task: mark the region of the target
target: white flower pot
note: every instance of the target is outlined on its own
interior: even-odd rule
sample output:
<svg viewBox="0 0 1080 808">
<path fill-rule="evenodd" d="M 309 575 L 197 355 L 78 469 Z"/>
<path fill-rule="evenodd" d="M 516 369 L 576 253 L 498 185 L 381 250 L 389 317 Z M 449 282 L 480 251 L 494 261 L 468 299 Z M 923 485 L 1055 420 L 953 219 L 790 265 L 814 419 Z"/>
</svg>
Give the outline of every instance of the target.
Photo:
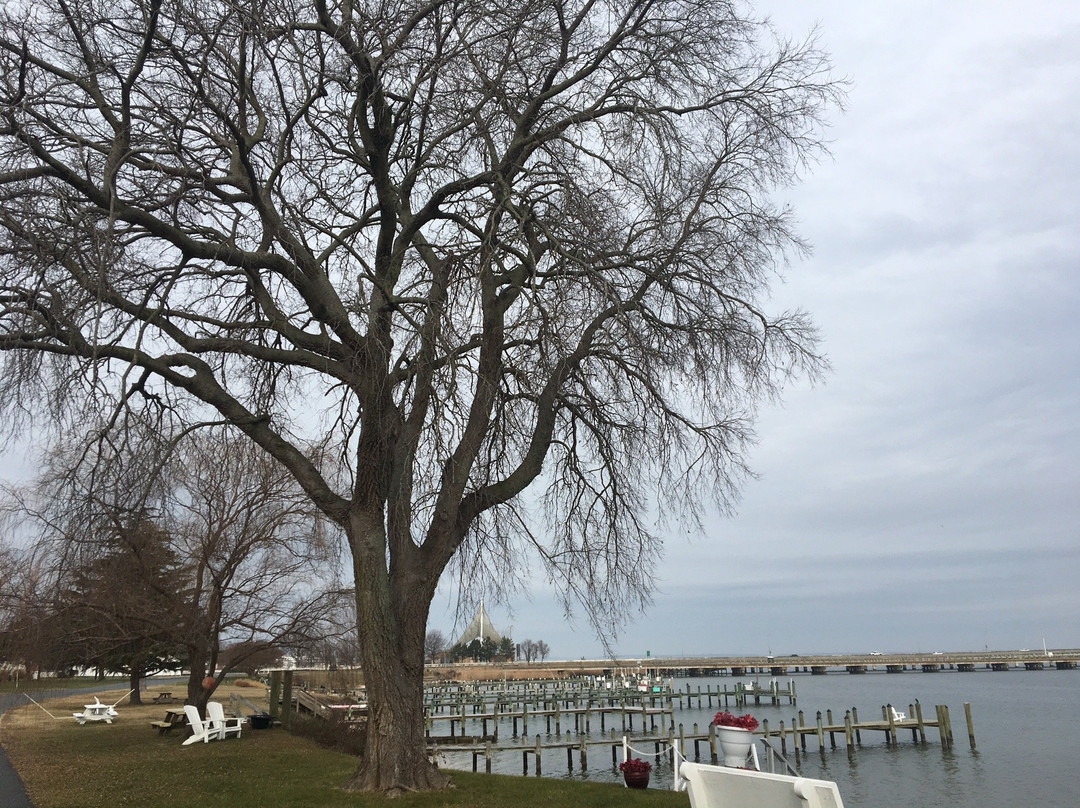
<svg viewBox="0 0 1080 808">
<path fill-rule="evenodd" d="M 741 728 L 722 726 L 716 726 L 715 731 L 718 744 L 720 748 L 723 764 L 730 767 L 745 767 L 750 750 L 754 741 L 752 732 Z"/>
</svg>

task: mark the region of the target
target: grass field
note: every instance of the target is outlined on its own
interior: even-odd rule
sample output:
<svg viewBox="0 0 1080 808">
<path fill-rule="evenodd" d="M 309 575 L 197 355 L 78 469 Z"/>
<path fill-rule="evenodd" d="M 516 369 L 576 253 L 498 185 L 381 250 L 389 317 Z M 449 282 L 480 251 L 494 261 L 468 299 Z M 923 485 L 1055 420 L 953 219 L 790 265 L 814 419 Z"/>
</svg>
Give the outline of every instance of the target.
<svg viewBox="0 0 1080 808">
<path fill-rule="evenodd" d="M 183 746 L 180 733 L 160 737 L 149 724 L 164 717 L 164 706 L 117 706 L 120 716 L 115 723 L 78 725 L 70 717 L 88 698 L 78 695 L 45 703 L 57 721 L 32 704 L 12 710 L 2 717 L 0 741 L 23 779 L 36 808 L 113 808 L 120 806 L 167 808 L 203 808 L 209 804 L 240 808 L 352 808 L 454 806 L 462 808 L 612 808 L 626 806 L 689 807 L 687 795 L 658 790 L 632 791 L 613 784 L 453 772 L 455 788 L 440 792 L 409 794 L 390 800 L 383 797 L 345 792 L 339 788 L 357 766 L 355 758 L 318 747 L 280 729 L 244 732 L 242 738 Z M 110 703 L 122 696 L 123 690 L 101 695 L 101 701 Z M 215 694 L 216 699 L 227 703 L 228 688 Z M 252 699 L 250 689 L 237 691 Z"/>
</svg>

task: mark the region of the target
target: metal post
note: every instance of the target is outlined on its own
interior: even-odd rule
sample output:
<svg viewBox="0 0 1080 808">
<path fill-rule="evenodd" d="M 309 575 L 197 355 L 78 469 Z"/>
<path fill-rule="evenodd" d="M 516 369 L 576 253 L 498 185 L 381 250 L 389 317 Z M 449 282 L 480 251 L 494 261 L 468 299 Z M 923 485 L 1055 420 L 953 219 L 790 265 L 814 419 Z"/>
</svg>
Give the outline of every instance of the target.
<svg viewBox="0 0 1080 808">
<path fill-rule="evenodd" d="M 278 670 L 271 671 L 270 682 L 269 705 L 269 713 L 272 718 L 277 718 L 280 713 L 280 704 L 282 681 L 282 671 Z"/>
<path fill-rule="evenodd" d="M 283 678 L 283 694 L 281 706 L 281 719 L 282 725 L 288 729 L 291 725 L 293 711 L 292 698 L 294 671 L 290 670 L 285 670 Z"/>
</svg>

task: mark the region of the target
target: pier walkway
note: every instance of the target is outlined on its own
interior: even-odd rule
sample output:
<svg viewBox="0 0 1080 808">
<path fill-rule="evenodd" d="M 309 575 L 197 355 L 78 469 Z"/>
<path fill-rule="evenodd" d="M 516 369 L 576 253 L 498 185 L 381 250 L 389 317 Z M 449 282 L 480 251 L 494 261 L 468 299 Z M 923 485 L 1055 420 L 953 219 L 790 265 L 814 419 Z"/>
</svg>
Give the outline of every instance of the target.
<svg viewBox="0 0 1080 808">
<path fill-rule="evenodd" d="M 553 661 L 528 663 L 516 662 L 501 666 L 484 663 L 460 663 L 433 667 L 483 670 L 495 679 L 501 671 L 512 672 L 515 678 L 563 678 L 573 676 L 610 676 L 618 670 L 645 669 L 666 677 L 729 676 L 743 676 L 758 673 L 780 676 L 802 672 L 817 675 L 838 672 L 860 674 L 875 670 L 896 673 L 912 671 L 930 673 L 948 670 L 971 672 L 984 669 L 999 672 L 1014 670 L 1072 670 L 1080 666 L 1080 649 L 1055 649 L 1044 652 L 1021 649 L 1014 651 L 899 653 L 879 653 L 822 655 L 685 657 Z"/>
<path fill-rule="evenodd" d="M 778 738 L 782 757 L 793 753 L 797 763 L 800 755 L 808 753 L 808 741 L 813 741 L 820 752 L 843 745 L 850 756 L 861 746 L 863 733 L 882 732 L 890 745 L 898 745 L 901 733 L 910 732 L 912 743 L 927 744 L 927 729 L 935 729 L 942 747 L 952 747 L 954 740 L 948 705 L 936 705 L 934 719 L 924 718 L 920 703 L 915 702 L 903 719 L 897 718 L 890 704 L 882 706 L 882 719 L 860 720 L 856 708 L 846 710 L 842 721 L 835 721 L 831 710 L 817 713 L 808 725 L 802 710 L 787 724 L 781 720 L 775 728 L 766 720 L 753 734 L 773 748 L 772 740 Z M 607 734 L 574 736 L 570 731 L 549 737 L 523 735 L 510 741 L 501 741 L 495 736 L 430 739 L 429 752 L 436 756 L 455 753 L 470 755 L 472 770 L 479 771 L 482 759 L 484 771 L 490 773 L 496 756 L 521 755 L 522 774 L 529 774 L 530 762 L 536 775 L 542 775 L 545 755 L 565 751 L 568 774 L 574 772 L 575 756 L 581 771 L 588 770 L 590 757 L 598 747 L 610 754 L 612 766 L 617 766 L 627 736 L 613 728 Z M 671 750 L 676 748 L 684 759 L 718 763 L 719 757 L 715 728 L 711 724 L 702 732 L 696 723 L 689 731 L 680 724 L 657 734 L 634 734 L 630 741 L 636 749 L 651 746 L 656 764 L 671 756 Z M 970 746 L 976 747 L 970 704 L 964 704 Z"/>
<path fill-rule="evenodd" d="M 735 682 L 732 686 L 722 685 L 674 690 L 668 685 L 658 685 L 645 689 L 606 686 L 588 679 L 537 682 L 495 682 L 445 685 L 425 690 L 428 738 L 451 742 L 459 735 L 465 735 L 467 721 L 480 728 L 480 737 L 497 736 L 499 721 L 509 722 L 512 736 L 529 735 L 529 725 L 544 727 L 545 734 L 561 735 L 564 725 L 576 732 L 589 733 L 595 721 L 601 733 L 613 728 L 634 732 L 636 720 L 640 731 L 665 731 L 666 726 L 674 726 L 674 710 L 694 706 L 742 708 L 750 704 L 797 704 L 797 696 L 793 680 L 783 684 L 773 680 L 767 687 L 757 683 Z M 448 727 L 449 736 L 438 737 L 433 731 L 438 727 Z"/>
</svg>

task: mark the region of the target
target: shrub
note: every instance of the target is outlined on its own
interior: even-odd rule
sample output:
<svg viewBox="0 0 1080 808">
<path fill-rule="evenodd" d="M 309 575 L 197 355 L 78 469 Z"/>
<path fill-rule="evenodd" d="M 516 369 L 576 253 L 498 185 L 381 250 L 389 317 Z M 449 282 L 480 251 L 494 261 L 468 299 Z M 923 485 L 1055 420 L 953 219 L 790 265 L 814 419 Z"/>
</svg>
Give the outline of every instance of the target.
<svg viewBox="0 0 1080 808">
<path fill-rule="evenodd" d="M 366 725 L 366 720 L 347 719 L 343 716 L 334 715 L 328 718 L 321 718 L 313 716 L 295 716 L 290 730 L 294 735 L 310 739 L 322 747 L 358 757 L 363 754 Z"/>
</svg>

